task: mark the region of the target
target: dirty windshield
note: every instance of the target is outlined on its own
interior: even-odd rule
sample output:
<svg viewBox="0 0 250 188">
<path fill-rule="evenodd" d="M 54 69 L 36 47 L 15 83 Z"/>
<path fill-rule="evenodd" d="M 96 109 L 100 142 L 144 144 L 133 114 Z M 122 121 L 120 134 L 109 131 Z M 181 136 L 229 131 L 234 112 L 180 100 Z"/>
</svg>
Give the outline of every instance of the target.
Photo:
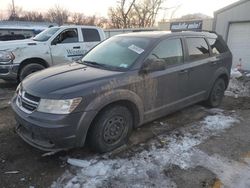
<svg viewBox="0 0 250 188">
<path fill-rule="evenodd" d="M 122 70 L 127 69 L 135 62 L 140 55 L 142 55 L 149 44 L 151 39 L 145 38 L 130 37 L 126 36 L 126 37 L 121 36 L 119 37 L 115 37 L 111 38 L 97 46 L 84 57 L 83 56 L 82 62 L 86 64 L 107 68 L 113 68 Z"/>
<path fill-rule="evenodd" d="M 53 28 L 51 28 L 47 29 L 39 34 L 35 37 L 34 36 L 33 40 L 38 41 L 46 41 L 60 29 L 61 28 L 55 27 Z"/>
</svg>

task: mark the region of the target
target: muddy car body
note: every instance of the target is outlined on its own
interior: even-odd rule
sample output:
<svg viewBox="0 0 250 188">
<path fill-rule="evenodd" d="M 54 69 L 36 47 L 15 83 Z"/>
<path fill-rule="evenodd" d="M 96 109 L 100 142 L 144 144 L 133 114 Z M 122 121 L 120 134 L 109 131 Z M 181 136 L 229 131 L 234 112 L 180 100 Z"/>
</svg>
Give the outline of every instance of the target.
<svg viewBox="0 0 250 188">
<path fill-rule="evenodd" d="M 182 32 L 176 33 L 154 32 L 137 33 L 115 36 L 103 42 L 86 54 L 81 61 L 66 65 L 53 67 L 29 76 L 20 84 L 12 101 L 12 107 L 16 115 L 17 122 L 17 132 L 23 139 L 32 145 L 43 150 L 55 150 L 76 147 L 82 147 L 87 139 L 92 147 L 100 152 L 110 151 L 126 142 L 132 129 L 143 124 L 187 106 L 204 100 L 211 106 L 218 106 L 222 99 L 229 80 L 232 63 L 232 55 L 220 36 L 207 32 Z M 60 108 L 65 110 L 58 110 Z"/>
</svg>

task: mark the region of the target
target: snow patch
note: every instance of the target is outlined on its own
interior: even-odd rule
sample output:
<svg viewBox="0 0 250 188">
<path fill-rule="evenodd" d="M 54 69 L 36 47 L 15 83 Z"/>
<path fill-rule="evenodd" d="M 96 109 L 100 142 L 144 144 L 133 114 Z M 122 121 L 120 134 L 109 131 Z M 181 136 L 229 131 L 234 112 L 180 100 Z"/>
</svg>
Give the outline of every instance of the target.
<svg viewBox="0 0 250 188">
<path fill-rule="evenodd" d="M 134 155 L 133 157 L 124 159 L 120 158 L 116 159 L 82 160 L 69 159 L 68 162 L 73 165 L 82 167 L 77 173 L 76 175 L 67 172 L 50 186 L 53 188 L 64 187 L 111 187 L 168 187 L 176 188 L 176 184 L 163 174 L 165 169 L 174 164 L 180 166 L 180 168 L 185 169 L 195 166 L 199 163 L 200 165 L 207 166 L 212 161 L 207 161 L 207 156 L 202 155 L 198 152 L 196 152 L 195 147 L 210 137 L 219 134 L 239 121 L 233 116 L 224 115 L 222 111 L 216 109 L 211 111 L 212 115 L 207 116 L 204 120 L 197 123 L 189 127 L 184 127 L 179 130 L 182 134 L 177 134 L 178 132 L 174 131 L 169 135 L 161 135 L 157 137 L 166 145 L 159 144 L 157 140 L 155 139 L 148 143 L 150 147 L 149 151 L 143 151 Z M 184 135 L 182 136 L 176 136 L 178 135 Z"/>
<path fill-rule="evenodd" d="M 210 130 L 221 130 L 226 129 L 230 127 L 231 127 L 232 124 L 235 123 L 235 118 L 229 116 L 221 115 L 217 115 L 215 116 L 207 116 L 202 123 L 204 124 L 204 127 Z"/>
<path fill-rule="evenodd" d="M 250 85 L 246 85 L 248 84 L 242 80 L 234 78 L 232 78 L 229 83 L 228 87 L 225 93 L 226 96 L 231 96 L 236 98 L 241 97 L 250 97 Z"/>
<path fill-rule="evenodd" d="M 70 158 L 67 160 L 67 164 L 68 163 L 74 166 L 81 167 L 88 167 L 91 163 L 89 161 L 85 161 L 77 159 Z"/>
<path fill-rule="evenodd" d="M 217 175 L 217 176 L 221 181 L 223 183 L 223 187 L 234 188 L 234 187 L 241 188 L 246 188 L 250 187 L 250 164 L 246 165 L 246 164 L 228 160 L 227 158 L 222 157 L 218 155 L 214 155 L 210 156 L 203 152 L 199 150 L 194 150 L 190 155 L 190 159 L 191 159 L 193 164 L 196 164 L 193 166 L 202 166 L 208 169 Z"/>
<path fill-rule="evenodd" d="M 232 69 L 231 72 L 231 78 L 239 78 L 243 76 L 241 72 L 237 69 Z"/>
</svg>

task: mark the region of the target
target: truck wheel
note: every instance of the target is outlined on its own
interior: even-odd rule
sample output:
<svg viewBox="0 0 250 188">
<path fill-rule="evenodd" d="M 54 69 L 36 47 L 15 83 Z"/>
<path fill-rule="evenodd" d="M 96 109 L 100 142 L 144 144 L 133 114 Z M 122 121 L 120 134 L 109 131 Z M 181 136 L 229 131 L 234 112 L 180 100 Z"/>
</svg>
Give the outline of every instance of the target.
<svg viewBox="0 0 250 188">
<path fill-rule="evenodd" d="M 221 103 L 224 96 L 224 94 L 226 87 L 225 81 L 221 78 L 220 78 L 216 80 L 210 93 L 208 100 L 206 102 L 208 106 L 213 107 L 218 107 Z"/>
<path fill-rule="evenodd" d="M 41 70 L 45 68 L 43 65 L 35 63 L 30 63 L 32 64 L 25 65 L 21 70 L 19 76 L 19 80 L 20 82 L 24 80 L 24 78 L 33 73 Z"/>
<path fill-rule="evenodd" d="M 91 148 L 92 149 L 98 152 L 102 153 L 110 151 L 126 143 L 127 142 L 133 127 L 133 120 L 131 112 L 125 107 L 116 105 L 117 106 L 111 106 L 101 112 L 101 114 L 97 116 L 97 118 L 94 122 L 93 127 L 90 128 L 89 137 L 88 141 Z"/>
</svg>

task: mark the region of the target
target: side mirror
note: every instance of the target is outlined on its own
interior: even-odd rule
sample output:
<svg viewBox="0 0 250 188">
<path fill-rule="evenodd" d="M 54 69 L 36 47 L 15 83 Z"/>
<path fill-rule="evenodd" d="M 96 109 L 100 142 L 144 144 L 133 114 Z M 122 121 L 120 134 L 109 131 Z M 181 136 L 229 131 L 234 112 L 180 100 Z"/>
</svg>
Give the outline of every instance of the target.
<svg viewBox="0 0 250 188">
<path fill-rule="evenodd" d="M 165 62 L 162 60 L 156 59 L 158 60 L 148 59 L 144 62 L 144 63 L 142 67 L 140 72 L 143 73 L 148 73 L 152 72 L 165 70 Z"/>
</svg>

